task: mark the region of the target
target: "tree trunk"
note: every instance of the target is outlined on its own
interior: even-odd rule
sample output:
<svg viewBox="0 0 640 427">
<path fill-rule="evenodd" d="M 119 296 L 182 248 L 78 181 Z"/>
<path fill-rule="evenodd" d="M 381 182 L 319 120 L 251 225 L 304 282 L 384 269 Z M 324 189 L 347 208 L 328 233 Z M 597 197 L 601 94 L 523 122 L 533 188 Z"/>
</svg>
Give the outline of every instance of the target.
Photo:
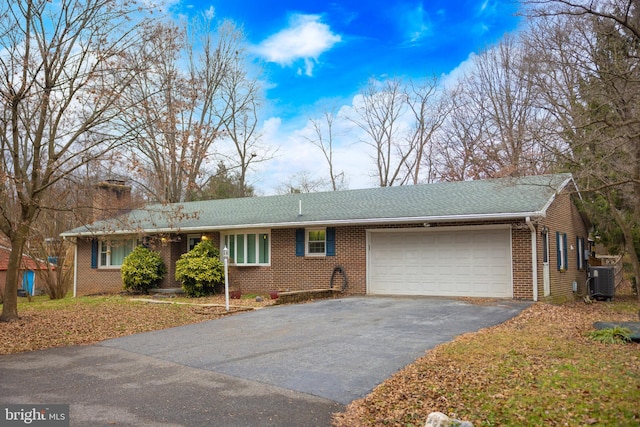
<svg viewBox="0 0 640 427">
<path fill-rule="evenodd" d="M 14 321 L 18 319 L 17 302 L 17 290 L 21 281 L 20 275 L 23 250 L 26 238 L 18 232 L 15 238 L 11 239 L 11 251 L 9 256 L 6 280 L 4 289 L 2 314 L 0 316 L 0 321 Z"/>
<path fill-rule="evenodd" d="M 631 227 L 632 227 L 624 218 L 623 214 L 620 212 L 612 205 L 611 211 L 616 222 L 622 231 L 624 238 L 624 247 L 631 261 L 632 267 L 636 282 L 636 288 L 639 304 L 640 302 L 640 262 L 634 243 L 633 235 Z M 612 203 L 611 199 L 609 197 L 609 203 Z"/>
</svg>

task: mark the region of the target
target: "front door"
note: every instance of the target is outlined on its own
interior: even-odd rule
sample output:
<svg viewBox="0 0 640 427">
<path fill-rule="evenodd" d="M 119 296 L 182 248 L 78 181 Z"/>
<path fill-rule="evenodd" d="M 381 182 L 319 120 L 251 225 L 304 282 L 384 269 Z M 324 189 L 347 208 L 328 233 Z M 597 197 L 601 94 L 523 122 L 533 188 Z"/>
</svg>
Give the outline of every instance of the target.
<svg viewBox="0 0 640 427">
<path fill-rule="evenodd" d="M 549 258 L 549 234 L 547 229 L 545 228 L 542 233 L 543 255 L 543 286 L 544 296 L 550 295 L 550 281 Z"/>
</svg>

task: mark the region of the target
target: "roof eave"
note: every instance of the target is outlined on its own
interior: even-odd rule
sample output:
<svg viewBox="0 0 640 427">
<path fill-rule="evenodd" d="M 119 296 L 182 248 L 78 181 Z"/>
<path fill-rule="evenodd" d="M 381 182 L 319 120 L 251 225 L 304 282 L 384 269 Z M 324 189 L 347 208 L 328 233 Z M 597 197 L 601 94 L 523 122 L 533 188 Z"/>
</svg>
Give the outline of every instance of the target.
<svg viewBox="0 0 640 427">
<path fill-rule="evenodd" d="M 544 206 L 541 211 L 545 216 L 548 209 L 554 202 L 558 194 L 565 190 L 566 187 L 571 183 L 573 184 L 581 200 L 582 197 L 579 191 L 576 183 L 573 178 L 573 176 L 569 176 L 555 191 Z"/>
<path fill-rule="evenodd" d="M 305 220 L 271 223 L 231 224 L 190 227 L 160 228 L 128 230 L 89 231 L 74 233 L 67 232 L 60 235 L 64 237 L 88 237 L 110 235 L 152 234 L 173 233 L 198 233 L 214 231 L 245 229 L 289 228 L 315 226 L 336 226 L 386 224 L 459 222 L 523 219 L 527 217 L 535 218 L 546 216 L 545 209 L 543 211 L 527 212 L 476 214 L 450 215 L 442 215 L 411 217 L 377 218 L 364 218 L 333 220 L 329 219 L 323 220 Z"/>
</svg>

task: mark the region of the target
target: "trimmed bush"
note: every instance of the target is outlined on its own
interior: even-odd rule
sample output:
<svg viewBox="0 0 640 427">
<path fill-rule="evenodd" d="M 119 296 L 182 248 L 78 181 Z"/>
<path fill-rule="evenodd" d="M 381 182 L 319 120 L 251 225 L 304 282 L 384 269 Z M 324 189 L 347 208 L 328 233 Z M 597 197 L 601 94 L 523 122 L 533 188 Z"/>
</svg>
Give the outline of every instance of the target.
<svg viewBox="0 0 640 427">
<path fill-rule="evenodd" d="M 205 296 L 214 293 L 224 285 L 224 264 L 220 259 L 218 250 L 209 240 L 204 240 L 199 243 L 190 251 L 182 255 L 176 263 L 176 279 L 182 283 L 182 287 L 187 295 L 193 297 Z"/>
<path fill-rule="evenodd" d="M 166 268 L 159 253 L 150 250 L 143 246 L 137 246 L 130 254 L 125 257 L 121 269 L 122 278 L 125 290 L 130 290 L 136 292 L 148 293 L 148 290 L 158 285 L 163 278 L 166 272 Z"/>
</svg>

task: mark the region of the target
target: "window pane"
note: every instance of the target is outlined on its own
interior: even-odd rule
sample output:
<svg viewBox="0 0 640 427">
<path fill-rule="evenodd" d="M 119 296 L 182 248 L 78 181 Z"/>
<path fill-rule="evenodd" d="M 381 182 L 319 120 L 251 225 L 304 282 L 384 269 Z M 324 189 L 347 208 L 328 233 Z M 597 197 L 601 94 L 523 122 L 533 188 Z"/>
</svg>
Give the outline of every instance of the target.
<svg viewBox="0 0 640 427">
<path fill-rule="evenodd" d="M 111 242 L 111 260 L 108 265 L 122 265 L 122 260 L 123 262 L 125 254 L 126 250 L 125 246 L 122 243 L 124 242 Z"/>
<path fill-rule="evenodd" d="M 125 257 L 132 251 L 132 247 L 133 245 L 131 239 L 126 241 L 120 241 L 112 242 L 111 250 L 110 265 L 113 266 L 121 266 Z"/>
<path fill-rule="evenodd" d="M 251 264 L 255 264 L 256 262 L 256 234 L 247 234 L 247 263 Z"/>
<path fill-rule="evenodd" d="M 107 265 L 108 257 L 107 259 L 108 251 L 108 246 L 106 242 L 100 242 L 100 266 L 107 266 L 108 264 Z"/>
<path fill-rule="evenodd" d="M 264 264 L 269 264 L 269 243 L 268 234 L 259 234 L 259 263 Z"/>
<path fill-rule="evenodd" d="M 309 245 L 309 253 L 314 254 L 324 254 L 325 252 L 325 242 L 310 242 Z"/>
<path fill-rule="evenodd" d="M 229 255 L 233 263 L 240 265 L 268 264 L 270 256 L 269 251 L 269 233 L 250 233 L 248 234 L 233 234 L 225 235 L 224 244 L 228 245 Z"/>
<path fill-rule="evenodd" d="M 199 236 L 197 237 L 189 237 L 188 240 L 188 250 L 192 250 L 197 244 L 201 242 L 201 237 Z"/>
<path fill-rule="evenodd" d="M 325 230 L 307 230 L 308 242 L 308 254 L 325 254 L 325 241 L 326 235 Z"/>
<path fill-rule="evenodd" d="M 231 262 L 235 263 L 237 258 L 236 255 L 235 250 L 236 244 L 235 246 L 236 236 L 234 235 L 229 235 L 229 247 L 228 247 L 231 260 Z"/>
<path fill-rule="evenodd" d="M 244 251 L 245 243 L 244 238 L 245 238 L 244 234 L 239 234 L 236 236 L 237 242 L 236 240 L 237 247 L 236 262 L 237 264 L 241 264 L 245 263 L 245 258 Z"/>
<path fill-rule="evenodd" d="M 324 241 L 325 239 L 325 231 L 323 230 L 315 230 L 313 231 L 309 231 L 309 241 Z"/>
</svg>

